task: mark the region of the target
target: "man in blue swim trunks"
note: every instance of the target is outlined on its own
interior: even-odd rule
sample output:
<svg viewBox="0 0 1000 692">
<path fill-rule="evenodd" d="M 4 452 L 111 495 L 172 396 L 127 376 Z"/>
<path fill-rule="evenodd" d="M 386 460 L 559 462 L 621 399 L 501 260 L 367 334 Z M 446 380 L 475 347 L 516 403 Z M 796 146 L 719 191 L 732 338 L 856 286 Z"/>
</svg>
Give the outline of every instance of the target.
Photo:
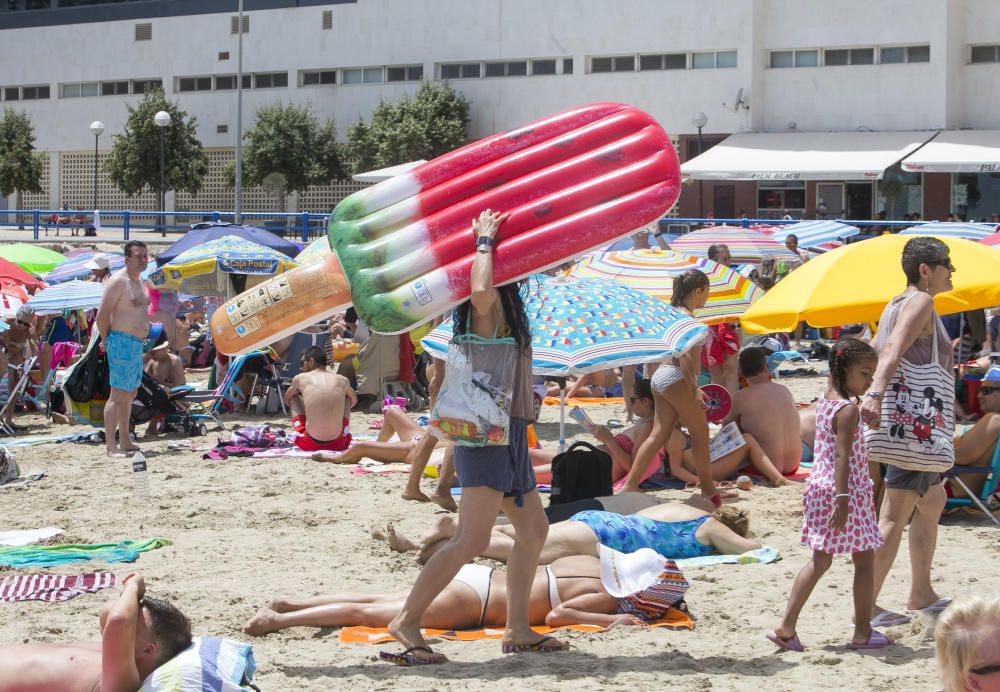
<svg viewBox="0 0 1000 692">
<path fill-rule="evenodd" d="M 111 393 L 103 414 L 108 456 L 120 457 L 138 450 L 129 437 L 129 421 L 132 404 L 141 378 L 143 345 L 149 329 L 148 309 L 150 300 L 148 290 L 139 276 L 148 264 L 148 252 L 145 244 L 140 241 L 130 241 L 124 245 L 125 267 L 113 273 L 107 282 L 96 319 L 96 325 L 108 357 L 110 376 Z M 120 439 L 116 440 L 116 431 Z"/>
</svg>

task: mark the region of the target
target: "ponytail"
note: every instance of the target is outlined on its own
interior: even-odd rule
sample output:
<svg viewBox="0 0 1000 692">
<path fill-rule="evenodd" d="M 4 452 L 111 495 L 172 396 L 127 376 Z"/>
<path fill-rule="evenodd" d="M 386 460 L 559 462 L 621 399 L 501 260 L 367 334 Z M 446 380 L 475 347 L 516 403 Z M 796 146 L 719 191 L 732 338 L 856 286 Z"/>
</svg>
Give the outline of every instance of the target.
<svg viewBox="0 0 1000 692">
<path fill-rule="evenodd" d="M 684 302 L 691 293 L 696 290 L 702 288 L 707 288 L 710 284 L 708 276 L 701 271 L 696 269 L 690 269 L 681 274 L 675 276 L 673 280 L 671 303 L 672 307 L 683 307 Z"/>
</svg>

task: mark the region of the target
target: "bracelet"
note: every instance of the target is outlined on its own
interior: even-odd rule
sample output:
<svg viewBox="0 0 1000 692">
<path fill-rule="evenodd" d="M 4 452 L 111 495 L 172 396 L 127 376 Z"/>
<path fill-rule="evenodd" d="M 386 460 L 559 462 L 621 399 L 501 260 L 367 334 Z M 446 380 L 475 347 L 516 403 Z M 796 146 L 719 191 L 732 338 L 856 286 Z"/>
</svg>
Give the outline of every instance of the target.
<svg viewBox="0 0 1000 692">
<path fill-rule="evenodd" d="M 840 497 L 845 497 L 849 498 L 851 494 L 847 493 L 842 493 L 834 495 L 835 499 L 842 498 Z"/>
</svg>

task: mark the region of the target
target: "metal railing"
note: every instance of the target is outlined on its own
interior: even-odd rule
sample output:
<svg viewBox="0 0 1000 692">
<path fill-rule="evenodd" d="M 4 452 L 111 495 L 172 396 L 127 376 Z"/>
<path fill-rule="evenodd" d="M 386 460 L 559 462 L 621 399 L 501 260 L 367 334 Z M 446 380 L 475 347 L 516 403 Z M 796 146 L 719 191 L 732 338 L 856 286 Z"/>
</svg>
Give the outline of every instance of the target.
<svg viewBox="0 0 1000 692">
<path fill-rule="evenodd" d="M 169 212 L 126 210 L 98 210 L 100 227 L 104 229 L 121 229 L 123 240 L 129 240 L 132 231 L 159 232 L 164 238 L 169 234 L 182 234 L 190 230 L 191 225 L 202 222 L 235 222 L 235 213 L 222 211 Z M 34 240 L 39 240 L 51 230 L 56 229 L 82 230 L 95 229 L 94 211 L 68 210 L 0 210 L 0 225 L 18 226 L 31 231 Z M 244 224 L 258 226 L 284 237 L 294 237 L 305 243 L 326 234 L 326 226 L 329 215 L 303 212 L 242 212 L 241 219 Z"/>
</svg>

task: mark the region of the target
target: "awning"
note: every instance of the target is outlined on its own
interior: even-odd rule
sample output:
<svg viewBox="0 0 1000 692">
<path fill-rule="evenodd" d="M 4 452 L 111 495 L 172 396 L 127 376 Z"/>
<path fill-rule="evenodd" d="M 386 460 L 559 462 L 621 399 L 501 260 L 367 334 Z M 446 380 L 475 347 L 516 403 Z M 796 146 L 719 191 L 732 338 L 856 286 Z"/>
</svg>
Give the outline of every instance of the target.
<svg viewBox="0 0 1000 692">
<path fill-rule="evenodd" d="M 1000 130 L 958 130 L 956 131 L 943 131 L 921 148 L 903 160 L 902 167 L 905 171 L 920 172 L 1000 173 Z"/>
<path fill-rule="evenodd" d="M 680 167 L 682 174 L 694 179 L 733 180 L 880 180 L 885 170 L 918 148 L 936 133 L 926 132 L 799 132 L 735 134 Z"/>
</svg>

